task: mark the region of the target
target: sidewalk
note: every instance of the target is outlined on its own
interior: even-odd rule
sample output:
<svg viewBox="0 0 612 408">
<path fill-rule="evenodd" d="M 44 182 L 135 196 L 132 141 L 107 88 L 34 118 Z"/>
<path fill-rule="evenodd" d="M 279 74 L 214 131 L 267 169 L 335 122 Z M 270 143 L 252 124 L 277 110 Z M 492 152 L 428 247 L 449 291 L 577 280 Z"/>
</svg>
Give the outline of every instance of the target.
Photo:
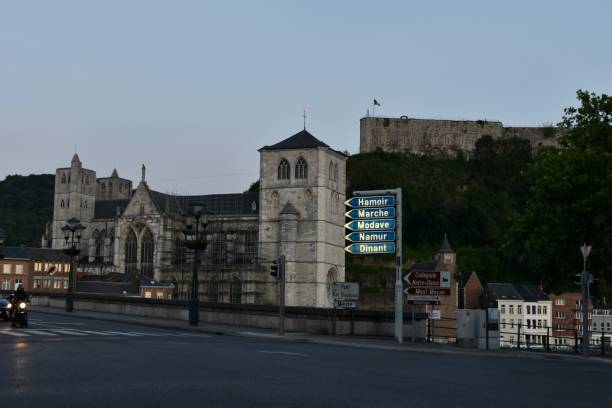
<svg viewBox="0 0 612 408">
<path fill-rule="evenodd" d="M 87 319 L 99 320 L 166 329 L 187 331 L 221 335 L 273 339 L 280 341 L 303 342 L 338 346 L 425 353 L 466 355 L 496 357 L 516 357 L 546 359 L 584 361 L 584 357 L 578 355 L 568 354 L 510 350 L 506 349 L 496 350 L 482 350 L 470 348 L 460 348 L 453 344 L 425 343 L 419 342 L 411 344 L 408 338 L 404 344 L 397 344 L 392 338 L 336 335 L 321 335 L 299 332 L 286 332 L 284 336 L 279 336 L 276 330 L 256 328 L 252 327 L 202 323 L 197 326 L 189 326 L 186 321 L 87 311 L 76 311 L 69 313 L 62 309 L 38 306 L 32 306 L 31 311 L 35 313 L 59 315 Z M 598 356 L 590 360 L 612 362 L 610 357 Z"/>
</svg>

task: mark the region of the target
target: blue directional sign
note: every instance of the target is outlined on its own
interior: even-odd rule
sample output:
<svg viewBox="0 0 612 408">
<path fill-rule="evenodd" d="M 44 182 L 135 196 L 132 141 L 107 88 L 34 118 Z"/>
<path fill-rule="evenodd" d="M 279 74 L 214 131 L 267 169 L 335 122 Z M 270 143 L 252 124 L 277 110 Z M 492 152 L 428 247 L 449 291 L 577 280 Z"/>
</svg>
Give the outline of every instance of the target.
<svg viewBox="0 0 612 408">
<path fill-rule="evenodd" d="M 380 220 L 355 220 L 345 224 L 345 228 L 346 228 L 352 231 L 361 231 L 394 230 L 396 227 L 396 221 L 393 219 L 382 219 Z"/>
<path fill-rule="evenodd" d="M 345 205 L 353 208 L 372 207 L 379 207 L 394 206 L 396 201 L 395 196 L 391 195 L 385 196 L 361 196 L 353 197 L 346 201 L 345 200 Z"/>
<path fill-rule="evenodd" d="M 376 207 L 372 208 L 359 208 L 350 210 L 344 214 L 345 216 L 352 219 L 370 219 L 391 218 L 395 218 L 396 212 L 394 207 L 384 207 L 382 208 Z"/>
<path fill-rule="evenodd" d="M 386 242 L 384 243 L 355 243 L 350 245 L 345 248 L 345 252 L 346 251 L 353 254 L 386 254 L 395 253 L 396 248 L 395 243 L 391 242 Z"/>
<path fill-rule="evenodd" d="M 365 231 L 363 232 L 353 232 L 345 236 L 345 239 L 351 242 L 376 242 L 395 241 L 396 237 L 394 231 Z"/>
</svg>

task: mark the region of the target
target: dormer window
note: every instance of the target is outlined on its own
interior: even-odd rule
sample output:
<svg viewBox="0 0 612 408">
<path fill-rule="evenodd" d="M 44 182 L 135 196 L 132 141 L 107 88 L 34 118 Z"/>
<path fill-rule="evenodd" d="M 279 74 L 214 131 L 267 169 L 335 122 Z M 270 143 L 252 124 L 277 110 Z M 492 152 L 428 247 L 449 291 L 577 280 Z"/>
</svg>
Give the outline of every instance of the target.
<svg viewBox="0 0 612 408">
<path fill-rule="evenodd" d="M 297 162 L 295 168 L 295 178 L 298 179 L 307 179 L 308 174 L 307 171 L 307 164 L 305 160 L 301 157 L 300 157 Z"/>
<path fill-rule="evenodd" d="M 289 163 L 286 159 L 282 159 L 278 167 L 278 179 L 281 180 L 289 180 L 290 178 L 290 167 Z"/>
</svg>

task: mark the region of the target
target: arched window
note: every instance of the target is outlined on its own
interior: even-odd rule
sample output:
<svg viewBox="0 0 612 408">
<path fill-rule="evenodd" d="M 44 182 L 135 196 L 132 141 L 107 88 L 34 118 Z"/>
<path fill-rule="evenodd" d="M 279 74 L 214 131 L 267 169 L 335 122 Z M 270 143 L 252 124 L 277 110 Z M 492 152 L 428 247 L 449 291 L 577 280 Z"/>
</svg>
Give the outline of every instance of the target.
<svg viewBox="0 0 612 408">
<path fill-rule="evenodd" d="M 61 208 L 64 208 L 65 206 L 65 202 L 62 198 L 60 205 Z"/>
<path fill-rule="evenodd" d="M 209 301 L 212 302 L 218 303 L 219 301 L 219 284 L 218 280 L 216 276 L 212 276 L 209 280 L 208 286 L 209 284 L 208 291 Z"/>
<path fill-rule="evenodd" d="M 237 277 L 235 277 L 231 280 L 230 285 L 230 303 L 242 303 L 242 298 L 241 300 L 242 292 L 242 284 L 241 280 Z"/>
<path fill-rule="evenodd" d="M 337 182 L 338 180 L 339 175 L 338 172 L 338 163 L 334 164 L 333 175 L 335 181 Z"/>
<path fill-rule="evenodd" d="M 85 179 L 85 184 L 88 185 L 89 185 L 90 179 L 89 181 L 89 176 L 86 176 Z"/>
<path fill-rule="evenodd" d="M 251 263 L 255 262 L 257 258 L 258 240 L 258 231 L 255 227 L 251 227 L 245 231 L 244 235 L 245 255 L 247 262 Z"/>
<path fill-rule="evenodd" d="M 329 180 L 334 180 L 333 170 L 334 170 L 333 162 L 331 160 L 329 163 L 329 168 L 328 172 L 329 172 L 328 176 Z"/>
<path fill-rule="evenodd" d="M 64 184 L 66 183 L 66 175 L 64 174 L 62 174 L 61 179 L 61 183 Z"/>
<path fill-rule="evenodd" d="M 278 167 L 278 179 L 281 180 L 289 180 L 290 178 L 290 167 L 289 163 L 286 159 L 282 159 Z"/>
<path fill-rule="evenodd" d="M 126 238 L 125 247 L 125 268 L 127 274 L 135 274 L 137 270 L 137 250 L 138 246 L 137 239 L 136 235 L 132 228 L 128 227 L 128 234 Z"/>
<path fill-rule="evenodd" d="M 212 244 L 212 264 L 219 265 L 225 264 L 226 258 L 226 237 L 224 233 L 215 233 L 213 237 Z"/>
<path fill-rule="evenodd" d="M 274 216 L 278 215 L 278 211 L 280 203 L 280 200 L 278 192 L 274 191 L 271 194 L 270 200 L 271 204 L 270 206 L 272 210 L 272 215 Z"/>
<path fill-rule="evenodd" d="M 83 207 L 86 208 L 87 208 L 87 200 L 85 200 L 83 204 Z"/>
<path fill-rule="evenodd" d="M 70 199 L 68 199 L 67 202 L 66 206 L 69 208 L 70 206 Z"/>
<path fill-rule="evenodd" d="M 298 179 L 307 179 L 308 175 L 307 163 L 306 162 L 302 157 L 300 157 L 297 162 L 295 168 L 295 178 Z"/>
<path fill-rule="evenodd" d="M 101 234 L 96 230 L 93 235 L 95 246 L 95 258 L 96 262 L 103 262 L 104 260 L 104 243 L 106 235 L 105 231 L 104 230 Z"/>
<path fill-rule="evenodd" d="M 154 250 L 154 242 L 152 232 L 146 227 L 141 239 L 141 265 L 140 272 L 144 275 L 153 278 Z"/>
</svg>

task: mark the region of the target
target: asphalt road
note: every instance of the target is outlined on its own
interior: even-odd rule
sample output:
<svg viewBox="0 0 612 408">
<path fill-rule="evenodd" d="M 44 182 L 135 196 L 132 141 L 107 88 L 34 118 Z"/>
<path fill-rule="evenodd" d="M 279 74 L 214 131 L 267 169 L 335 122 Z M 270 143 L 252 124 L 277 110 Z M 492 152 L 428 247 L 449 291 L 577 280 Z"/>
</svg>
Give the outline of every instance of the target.
<svg viewBox="0 0 612 408">
<path fill-rule="evenodd" d="M 35 407 L 351 407 L 554 407 L 612 407 L 612 395 L 608 387 L 612 378 L 612 364 L 606 362 L 547 358 L 443 354 L 335 346 L 264 338 L 220 336 L 44 314 L 32 313 L 30 328 L 14 329 L 5 323 L 0 323 L 0 399 L 4 406 Z"/>
</svg>

